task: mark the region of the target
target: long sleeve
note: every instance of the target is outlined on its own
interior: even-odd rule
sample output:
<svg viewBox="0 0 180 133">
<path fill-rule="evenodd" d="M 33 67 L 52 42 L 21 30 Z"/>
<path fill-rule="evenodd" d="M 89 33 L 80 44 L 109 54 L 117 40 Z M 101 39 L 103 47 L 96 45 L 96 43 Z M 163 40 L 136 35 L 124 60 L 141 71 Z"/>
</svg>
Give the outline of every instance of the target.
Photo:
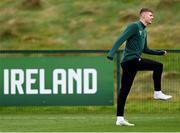
<svg viewBox="0 0 180 133">
<path fill-rule="evenodd" d="M 164 55 L 164 51 L 162 50 L 153 50 L 148 48 L 147 43 L 147 36 L 146 38 L 144 48 L 143 53 L 154 55 Z"/>
<path fill-rule="evenodd" d="M 137 32 L 138 28 L 137 24 L 133 23 L 127 26 L 127 27 L 118 38 L 115 42 L 111 50 L 109 51 L 108 56 L 112 58 L 113 58 L 114 55 L 119 48 L 123 43 L 125 41 Z"/>
</svg>

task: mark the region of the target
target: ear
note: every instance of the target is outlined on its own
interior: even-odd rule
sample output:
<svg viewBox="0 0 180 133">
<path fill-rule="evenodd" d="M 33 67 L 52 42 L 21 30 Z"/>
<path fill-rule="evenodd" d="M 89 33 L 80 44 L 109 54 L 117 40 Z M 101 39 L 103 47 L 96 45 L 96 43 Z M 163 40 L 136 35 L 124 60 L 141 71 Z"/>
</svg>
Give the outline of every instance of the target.
<svg viewBox="0 0 180 133">
<path fill-rule="evenodd" d="M 140 17 L 144 19 L 145 17 L 145 12 L 141 13 Z"/>
</svg>

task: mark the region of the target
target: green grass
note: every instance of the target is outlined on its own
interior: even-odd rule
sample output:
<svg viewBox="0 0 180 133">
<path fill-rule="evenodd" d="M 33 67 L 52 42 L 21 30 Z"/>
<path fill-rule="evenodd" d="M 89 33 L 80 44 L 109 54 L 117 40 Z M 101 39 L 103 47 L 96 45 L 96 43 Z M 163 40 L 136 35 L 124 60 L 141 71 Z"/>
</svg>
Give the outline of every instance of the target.
<svg viewBox="0 0 180 133">
<path fill-rule="evenodd" d="M 134 127 L 124 127 L 116 126 L 115 124 L 115 120 L 116 118 L 114 114 L 110 113 L 82 113 L 80 112 L 76 114 L 58 113 L 51 114 L 17 114 L 19 115 L 13 114 L 8 114 L 0 115 L 0 131 L 3 132 L 42 132 L 40 131 L 49 132 L 64 132 L 68 131 L 70 132 L 74 131 L 79 132 L 115 132 L 121 132 L 119 131 L 128 132 L 142 132 L 140 131 L 149 132 L 165 132 L 180 131 L 180 124 L 179 113 L 174 113 L 170 114 L 166 113 L 138 113 L 128 114 L 126 118 L 130 121 L 136 124 L 136 126 Z"/>
<path fill-rule="evenodd" d="M 115 126 L 116 114 L 116 105 L 112 106 L 73 106 L 69 107 L 61 106 L 50 106 L 42 107 L 44 106 L 14 107 L 0 107 L 0 131 L 9 132 L 11 131 L 16 132 L 20 132 L 27 131 L 25 132 L 43 131 L 48 132 L 52 131 L 57 132 L 61 131 L 63 132 L 67 131 L 88 132 L 92 131 L 99 132 L 105 132 L 110 131 L 108 132 L 119 131 L 117 132 L 123 131 L 132 132 L 130 131 L 137 132 L 141 131 L 148 132 L 155 132 L 159 131 L 163 132 L 180 131 L 180 119 L 179 109 L 180 111 L 179 100 L 174 98 L 168 101 L 154 100 L 152 99 L 152 95 L 144 93 L 138 94 L 138 98 L 133 96 L 136 94 L 131 93 L 128 98 L 125 111 L 125 118 L 137 125 L 134 127 L 119 127 Z"/>
</svg>

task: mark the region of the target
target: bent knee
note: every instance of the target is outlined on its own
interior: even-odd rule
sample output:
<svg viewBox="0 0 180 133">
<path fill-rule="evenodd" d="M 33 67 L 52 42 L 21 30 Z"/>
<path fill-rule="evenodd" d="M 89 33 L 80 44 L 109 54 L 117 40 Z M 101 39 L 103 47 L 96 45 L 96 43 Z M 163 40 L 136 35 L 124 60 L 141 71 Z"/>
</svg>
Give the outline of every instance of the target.
<svg viewBox="0 0 180 133">
<path fill-rule="evenodd" d="M 163 64 L 162 63 L 158 63 L 157 65 L 157 69 L 160 70 L 164 69 L 163 68 Z"/>
</svg>

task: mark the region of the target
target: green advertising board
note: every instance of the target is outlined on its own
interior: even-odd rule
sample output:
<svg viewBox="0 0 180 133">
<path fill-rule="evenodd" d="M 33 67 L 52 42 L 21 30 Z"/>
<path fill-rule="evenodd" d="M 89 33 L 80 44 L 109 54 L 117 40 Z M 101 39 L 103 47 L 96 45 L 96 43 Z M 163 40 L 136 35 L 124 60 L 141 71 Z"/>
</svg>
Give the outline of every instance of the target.
<svg viewBox="0 0 180 133">
<path fill-rule="evenodd" d="M 113 62 L 107 61 L 105 56 L 71 56 L 49 57 L 0 57 L 0 106 L 8 106 L 15 105 L 13 106 L 23 105 L 21 106 L 30 105 L 113 105 L 114 76 L 114 69 Z"/>
</svg>

